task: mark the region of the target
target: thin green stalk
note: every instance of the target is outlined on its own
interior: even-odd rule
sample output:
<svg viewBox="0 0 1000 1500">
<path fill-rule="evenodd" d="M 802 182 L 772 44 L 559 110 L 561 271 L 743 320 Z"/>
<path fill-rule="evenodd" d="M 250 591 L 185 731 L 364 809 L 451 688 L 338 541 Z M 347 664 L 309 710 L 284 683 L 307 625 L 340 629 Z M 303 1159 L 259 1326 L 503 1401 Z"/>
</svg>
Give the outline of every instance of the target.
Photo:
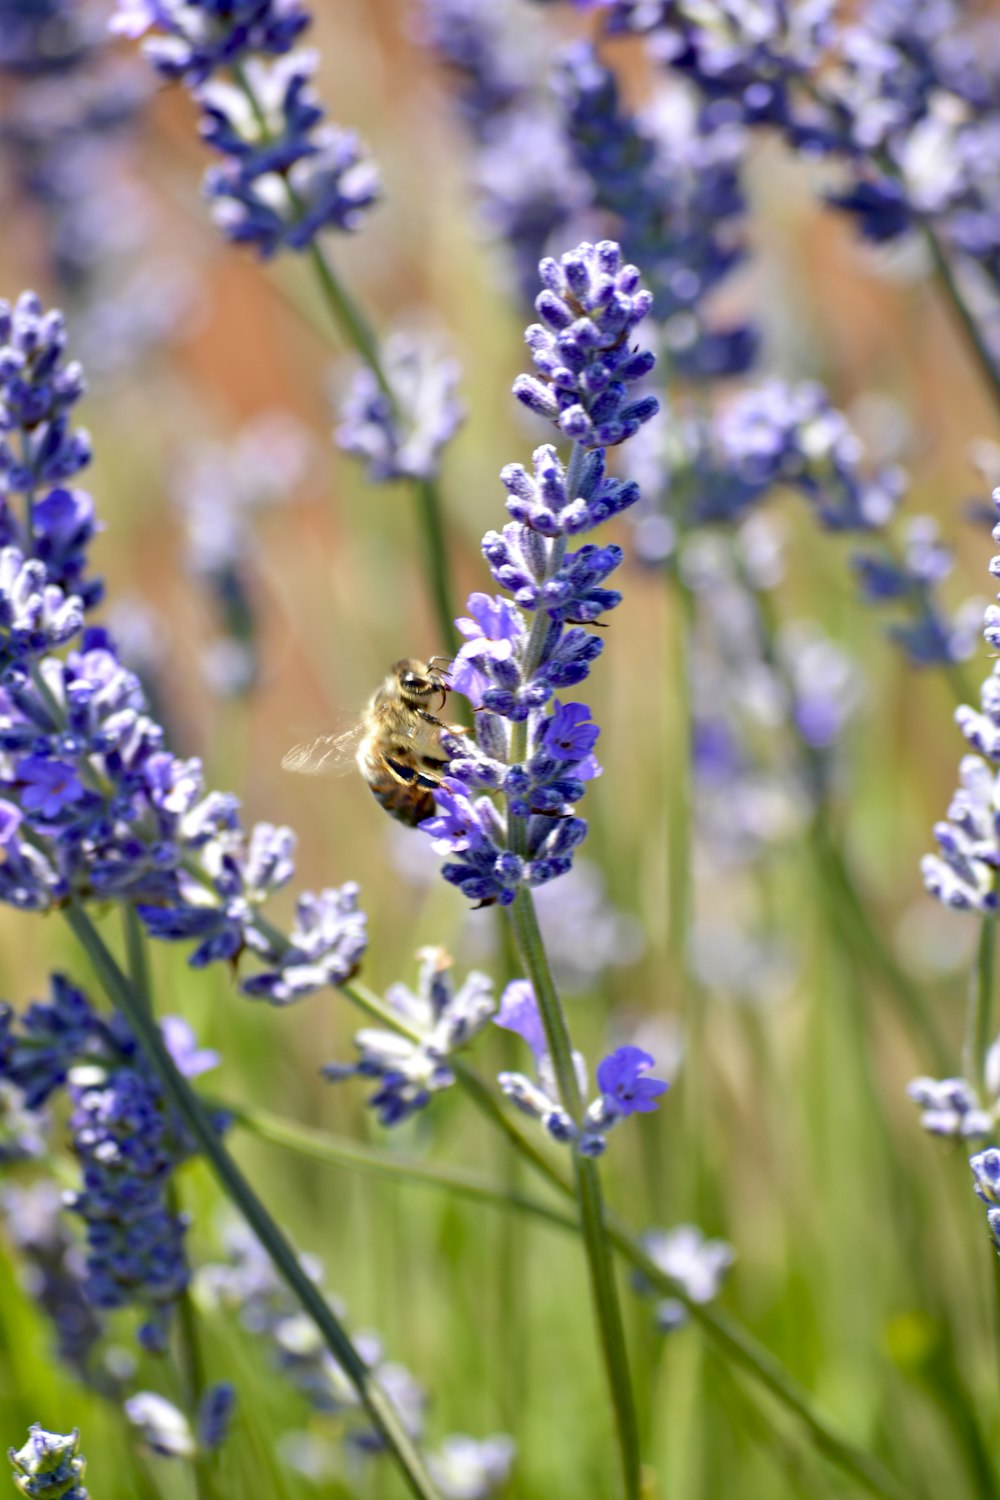
<svg viewBox="0 0 1000 1500">
<path fill-rule="evenodd" d="M 170 1103 L 176 1108 L 216 1175 L 224 1192 L 235 1204 L 272 1259 L 276 1269 L 323 1336 L 326 1345 L 350 1381 L 373 1424 L 395 1460 L 411 1492 L 422 1500 L 441 1500 L 420 1455 L 404 1427 L 395 1408 L 379 1386 L 338 1319 L 300 1263 L 298 1256 L 223 1144 L 198 1097 L 174 1065 L 158 1029 L 82 906 L 73 900 L 64 909 L 65 919 L 92 963 L 111 1000 L 129 1022 Z"/>
<path fill-rule="evenodd" d="M 845 1439 L 814 1406 L 809 1395 L 778 1359 L 742 1326 L 710 1306 L 693 1302 L 682 1284 L 674 1281 L 653 1261 L 641 1243 L 616 1215 L 608 1213 L 605 1218 L 608 1235 L 615 1249 L 661 1294 L 681 1300 L 709 1338 L 751 1378 L 769 1390 L 778 1402 L 805 1424 L 818 1448 L 844 1472 L 859 1480 L 869 1492 L 886 1500 L 914 1500 L 898 1481 L 875 1459 Z M 481 1076 L 459 1057 L 450 1061 L 460 1087 L 491 1126 L 501 1131 L 536 1172 L 566 1197 L 575 1197 L 573 1184 L 510 1116 Z M 419 1034 L 402 1022 L 365 986 L 355 981 L 340 986 L 342 993 L 371 1017 L 401 1034 L 417 1041 Z"/>
<path fill-rule="evenodd" d="M 354 348 L 371 371 L 394 413 L 398 413 L 398 403 L 381 358 L 377 336 L 359 304 L 342 283 L 323 247 L 315 240 L 310 247 L 309 256 L 324 301 L 341 338 Z M 459 642 L 454 623 L 456 614 L 442 516 L 441 500 L 436 481 L 430 477 L 413 481 L 425 551 L 425 571 L 442 644 L 450 655 L 457 653 Z M 233 74 L 254 115 L 263 139 L 270 139 L 271 132 L 264 110 L 244 69 L 237 64 L 233 68 Z M 285 186 L 293 207 L 301 207 L 300 200 L 286 177 Z"/>
<path fill-rule="evenodd" d="M 638 1422 L 628 1363 L 624 1326 L 605 1223 L 603 1200 L 597 1163 L 577 1149 L 573 1151 L 574 1180 L 593 1303 L 605 1369 L 614 1408 L 626 1500 L 639 1500 L 640 1460 Z M 567 1023 L 550 969 L 530 889 L 522 884 L 509 910 L 515 937 L 538 1004 L 562 1106 L 578 1127 L 582 1123 L 583 1107 Z"/>
<path fill-rule="evenodd" d="M 194 1429 L 205 1380 L 197 1316 L 189 1286 L 185 1286 L 177 1299 L 179 1359 L 178 1364 L 184 1404 Z M 155 1015 L 145 935 L 133 904 L 128 903 L 122 906 L 123 927 L 128 975 L 134 993 L 148 1018 L 154 1019 Z M 197 1447 L 191 1463 L 199 1500 L 215 1500 L 215 1489 L 208 1456 Z M 166 1187 L 167 1208 L 172 1216 L 179 1219 L 183 1210 L 176 1181 L 171 1178 Z"/>
<path fill-rule="evenodd" d="M 932 1056 L 936 1068 L 946 1074 L 952 1066 L 952 1054 L 923 991 L 903 970 L 873 918 L 868 902 L 861 896 L 847 867 L 842 850 L 830 831 L 825 817 L 820 816 L 814 821 L 810 841 L 816 860 L 829 883 L 830 891 L 839 910 L 841 932 L 854 944 L 868 967 L 880 976 L 897 1003 L 902 1017 Z"/>
<path fill-rule="evenodd" d="M 576 1230 L 576 1221 L 573 1215 L 546 1204 L 528 1194 L 495 1184 L 481 1175 L 459 1166 L 428 1162 L 422 1159 L 365 1145 L 284 1119 L 258 1109 L 219 1100 L 215 1102 L 234 1122 L 258 1138 L 328 1164 L 391 1180 L 422 1186 L 435 1187 L 484 1206 L 513 1211 L 546 1221 L 559 1228 Z"/>
<path fill-rule="evenodd" d="M 672 671 L 669 710 L 673 720 L 673 754 L 671 762 L 668 838 L 669 884 L 668 901 L 667 951 L 675 974 L 686 976 L 692 905 L 691 859 L 692 854 L 691 718 L 690 644 L 693 621 L 693 598 L 677 572 L 670 574 L 675 607 L 671 645 Z"/>
<path fill-rule="evenodd" d="M 426 560 L 425 566 L 442 643 L 449 655 L 453 657 L 457 654 L 460 642 L 454 622 L 456 611 L 453 599 L 440 497 L 436 482 L 430 477 L 415 482 Z"/>
<path fill-rule="evenodd" d="M 977 320 L 969 307 L 959 286 L 950 262 L 933 228 L 929 223 L 924 223 L 924 235 L 941 288 L 962 330 L 971 351 L 995 402 L 1000 406 L 1000 371 L 983 336 Z"/>
<path fill-rule="evenodd" d="M 963 1053 L 963 1070 L 965 1078 L 978 1089 L 984 1082 L 985 1061 L 992 1038 L 993 995 L 995 979 L 996 939 L 997 916 L 990 912 L 982 918 L 976 963 L 970 976 L 969 997 Z"/>
<path fill-rule="evenodd" d="M 879 974 L 898 1005 L 903 1020 L 930 1051 L 937 1066 L 947 1072 L 950 1067 L 950 1052 L 922 989 L 905 973 L 873 918 L 869 902 L 859 893 L 839 842 L 830 826 L 825 786 L 826 778 L 820 754 L 804 740 L 793 719 L 791 729 L 803 776 L 815 799 L 816 810 L 810 831 L 809 848 L 825 881 L 829 883 L 832 910 L 838 915 L 841 931 L 859 950 L 869 968 Z M 776 623 L 769 598 L 744 577 L 756 606 L 759 636 L 764 659 L 777 675 L 791 701 L 793 687 L 775 649 Z"/>
</svg>

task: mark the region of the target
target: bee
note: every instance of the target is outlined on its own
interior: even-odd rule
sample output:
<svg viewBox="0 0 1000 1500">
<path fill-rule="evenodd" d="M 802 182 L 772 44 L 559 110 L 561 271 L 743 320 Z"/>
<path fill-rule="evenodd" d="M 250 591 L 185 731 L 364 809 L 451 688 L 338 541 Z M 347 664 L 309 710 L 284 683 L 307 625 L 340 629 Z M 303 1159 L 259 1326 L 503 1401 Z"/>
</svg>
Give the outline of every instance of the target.
<svg viewBox="0 0 1000 1500">
<path fill-rule="evenodd" d="M 449 757 L 442 744 L 443 733 L 464 734 L 463 727 L 444 723 L 435 713 L 445 708 L 450 688 L 441 658 L 435 657 L 428 662 L 408 657 L 395 662 L 369 701 L 360 722 L 345 734 L 320 736 L 291 748 L 282 759 L 283 770 L 310 775 L 335 773 L 356 764 L 377 801 L 394 819 L 413 827 L 435 813 L 435 790 L 445 773 Z"/>
</svg>

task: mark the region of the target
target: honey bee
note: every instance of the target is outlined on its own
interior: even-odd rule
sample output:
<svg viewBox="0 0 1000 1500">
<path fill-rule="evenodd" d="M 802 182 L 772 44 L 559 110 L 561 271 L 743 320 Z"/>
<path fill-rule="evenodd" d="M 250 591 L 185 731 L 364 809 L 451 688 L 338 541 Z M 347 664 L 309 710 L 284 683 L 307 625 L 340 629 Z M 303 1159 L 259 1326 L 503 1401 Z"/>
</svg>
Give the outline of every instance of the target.
<svg viewBox="0 0 1000 1500">
<path fill-rule="evenodd" d="M 360 722 L 345 734 L 320 736 L 291 748 L 281 762 L 283 770 L 310 775 L 337 773 L 355 763 L 379 804 L 394 818 L 412 827 L 433 815 L 435 808 L 434 792 L 446 770 L 449 758 L 441 743 L 442 733 L 464 734 L 464 728 L 442 722 L 431 709 L 444 709 L 450 689 L 441 658 L 435 657 L 426 663 L 412 657 L 396 661 L 369 701 Z"/>
</svg>

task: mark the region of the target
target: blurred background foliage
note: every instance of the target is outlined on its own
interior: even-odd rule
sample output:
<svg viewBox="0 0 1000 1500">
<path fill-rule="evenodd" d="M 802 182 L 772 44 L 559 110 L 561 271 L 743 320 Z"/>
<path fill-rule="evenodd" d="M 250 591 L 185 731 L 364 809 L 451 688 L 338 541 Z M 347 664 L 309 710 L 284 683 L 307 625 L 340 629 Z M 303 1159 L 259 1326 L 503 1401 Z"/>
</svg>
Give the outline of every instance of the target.
<svg viewBox="0 0 1000 1500">
<path fill-rule="evenodd" d="M 665 1107 L 611 1142 L 607 1178 L 613 1202 L 636 1227 L 694 1220 L 738 1251 L 723 1303 L 787 1364 L 845 1430 L 931 1494 L 992 1496 L 997 1490 L 997 1333 L 991 1292 L 995 1266 L 962 1152 L 922 1136 L 905 1082 L 937 1067 L 903 1026 L 890 994 L 826 920 L 832 898 L 799 830 L 752 869 L 702 862 L 694 918 L 711 960 L 704 979 L 684 977 L 668 944 L 668 822 L 677 746 L 673 651 L 678 616 L 662 572 L 630 560 L 602 660 L 585 689 L 602 729 L 603 778 L 589 792 L 586 861 L 624 922 L 612 935 L 613 961 L 576 978 L 568 997 L 574 1035 L 591 1058 L 605 1042 L 640 1035 L 667 1068 L 683 1033 L 688 1055 Z M 107 528 L 93 551 L 113 616 L 129 609 L 179 752 L 203 757 L 211 784 L 237 790 L 248 814 L 296 828 L 303 885 L 359 880 L 372 929 L 365 977 L 376 990 L 414 973 L 413 951 L 433 942 L 504 975 L 493 912 L 475 912 L 437 877 L 420 835 L 391 826 L 355 776 L 319 782 L 282 775 L 280 757 L 294 740 L 349 724 L 390 660 L 441 649 L 420 570 L 416 515 L 405 485 L 377 489 L 331 444 L 331 393 L 346 365 L 305 269 L 291 260 L 269 268 L 222 245 L 198 197 L 202 157 L 187 96 L 150 85 L 135 57 L 109 50 L 108 64 L 138 74 L 136 114 L 114 138 L 115 166 L 91 205 L 101 264 L 122 261 L 99 297 L 131 285 L 150 337 L 138 361 L 117 356 L 118 331 L 56 275 L 46 214 L 25 195 L 4 125 L 24 84 L 0 81 L 0 290 L 10 296 L 27 284 L 79 317 L 93 371 L 85 415 L 97 453 L 90 484 Z M 513 1433 L 518 1449 L 512 1497 L 609 1494 L 610 1432 L 578 1245 L 544 1225 L 305 1159 L 236 1133 L 236 1155 L 298 1245 L 321 1258 L 354 1328 L 374 1327 L 432 1393 L 431 1429 Z M 486 585 L 478 539 L 501 518 L 500 466 L 525 457 L 536 440 L 508 392 L 523 362 L 521 310 L 499 247 L 479 232 L 468 194 L 469 147 L 449 105 L 447 81 L 415 38 L 410 0 L 336 0 L 316 16 L 320 92 L 367 140 L 385 176 L 385 201 L 359 238 L 337 242 L 336 265 L 382 327 L 402 316 L 441 327 L 461 364 L 468 421 L 448 455 L 442 483 L 457 597 Z M 774 142 L 756 140 L 750 162 L 752 261 L 724 295 L 761 321 L 767 370 L 822 380 L 876 455 L 899 458 L 912 477 L 907 509 L 934 514 L 958 556 L 954 598 L 987 592 L 988 531 L 967 514 L 1000 474 L 991 402 L 918 252 L 860 247 L 848 224 L 818 206 L 806 169 Z M 875 922 L 907 975 L 925 988 L 957 1069 L 975 923 L 941 911 L 922 891 L 917 865 L 952 787 L 959 746 L 947 680 L 907 665 L 857 598 L 843 542 L 822 532 L 791 496 L 770 507 L 785 536 L 787 572 L 772 601 L 782 621 L 817 620 L 857 665 L 861 700 L 840 756 L 833 815 Z M 248 1003 L 216 968 L 194 976 L 178 950 L 152 949 L 158 1008 L 186 1016 L 223 1060 L 210 1092 L 357 1139 L 517 1175 L 502 1148 L 452 1095 L 391 1137 L 370 1120 L 359 1088 L 324 1085 L 317 1063 L 348 1055 L 356 1017 L 331 993 L 282 1012 Z M 724 1364 L 694 1329 L 658 1335 L 648 1301 L 625 1294 L 654 1495 L 737 1499 L 852 1492 L 771 1402 Z M 270 502 L 246 520 L 258 667 L 251 689 L 225 692 L 205 646 L 220 635 L 210 598 L 185 560 L 192 463 L 280 411 L 296 448 Z M 314 1415 L 230 1318 L 208 1314 L 209 1373 L 236 1380 L 240 1415 L 217 1471 L 219 1493 L 388 1497 L 403 1492 L 387 1466 L 342 1467 L 333 1421 Z M 17 1261 L 0 1252 L 0 1430 L 14 1443 L 30 1421 L 84 1430 L 94 1496 L 182 1495 L 190 1483 L 181 1467 L 131 1454 L 116 1409 L 77 1386 L 52 1358 L 49 1328 L 17 1289 Z M 53 965 L 81 967 L 60 927 L 0 912 L 0 989 L 16 1006 L 41 993 Z M 204 1166 L 182 1174 L 196 1260 L 216 1253 L 219 1198 Z M 630 100 L 649 87 L 641 52 L 626 42 L 614 54 Z M 482 1057 L 503 1066 L 507 1037 L 495 1035 Z M 589 24 L 560 13 L 550 23 L 570 36 Z M 610 530 L 631 551 L 627 523 Z"/>
</svg>

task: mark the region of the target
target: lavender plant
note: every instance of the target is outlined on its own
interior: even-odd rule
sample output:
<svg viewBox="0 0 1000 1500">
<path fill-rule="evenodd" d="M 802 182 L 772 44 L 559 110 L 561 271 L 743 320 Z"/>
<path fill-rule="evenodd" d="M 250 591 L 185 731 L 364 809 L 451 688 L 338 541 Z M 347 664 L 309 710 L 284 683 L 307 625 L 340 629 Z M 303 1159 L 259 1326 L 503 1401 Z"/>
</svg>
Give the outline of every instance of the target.
<svg viewBox="0 0 1000 1500">
<path fill-rule="evenodd" d="M 807 947 L 827 921 L 837 936 L 815 965 L 830 960 L 834 1047 L 861 968 L 887 962 L 831 827 L 830 804 L 848 788 L 842 732 L 862 701 L 856 668 L 816 624 L 782 623 L 774 602 L 783 576 L 763 503 L 784 489 L 804 497 L 821 531 L 854 538 L 861 598 L 890 607 L 904 667 L 937 666 L 958 689 L 971 631 L 938 594 L 952 558 L 925 519 L 890 529 L 904 486 L 896 467 L 867 465 L 851 428 L 820 387 L 767 380 L 716 400 L 710 382 L 747 374 L 763 345 L 732 290 L 749 241 L 744 166 L 756 125 L 775 125 L 798 150 L 836 158 L 847 177 L 839 203 L 881 241 L 919 223 L 932 244 L 988 265 L 988 223 L 968 253 L 955 207 L 988 213 L 988 173 L 980 159 L 944 209 L 920 152 L 977 153 L 989 143 L 953 105 L 988 123 L 994 102 L 986 60 L 967 56 L 974 32 L 942 48 L 930 17 L 872 4 L 847 27 L 815 8 L 581 2 L 609 33 L 642 30 L 679 84 L 632 114 L 602 51 L 583 44 L 556 58 L 544 19 L 526 47 L 517 9 L 456 0 L 424 6 L 425 29 L 458 75 L 487 223 L 508 241 L 524 293 L 541 255 L 587 235 L 576 251 L 541 259 L 542 290 L 527 337 L 535 368 L 513 387 L 530 423 L 550 426 L 531 463 L 502 470 L 509 520 L 482 542 L 497 593 L 475 592 L 453 626 L 449 549 L 435 506 L 439 460 L 460 419 L 456 368 L 415 342 L 377 342 L 326 254 L 325 232 L 360 228 L 377 195 L 374 174 L 352 134 L 328 125 L 311 85 L 316 63 L 295 49 L 310 19 L 300 0 L 120 0 L 116 29 L 144 38 L 156 71 L 193 92 L 215 163 L 205 187 L 226 238 L 271 257 L 302 252 L 361 361 L 336 436 L 377 482 L 405 478 L 418 494 L 441 637 L 456 644 L 448 685 L 470 703 L 471 728 L 443 739 L 450 763 L 424 837 L 479 922 L 506 921 L 516 953 L 459 981 L 440 938 L 448 908 L 426 902 L 416 985 L 367 986 L 367 922 L 353 881 L 300 896 L 290 928 L 274 917 L 294 876 L 295 836 L 269 821 L 245 829 L 236 797 L 206 789 L 198 761 L 181 759 L 110 628 L 92 622 L 103 591 L 90 563 L 97 508 L 73 483 L 91 455 L 71 416 L 83 389 L 58 320 L 29 295 L 0 316 L 0 896 L 13 909 L 64 917 L 112 1011 L 57 974 L 50 1000 L 0 1018 L 0 1157 L 32 1185 L 3 1192 L 10 1237 L 66 1362 L 124 1410 L 142 1455 L 192 1464 L 199 1500 L 227 1491 L 235 1391 L 217 1375 L 232 1309 L 272 1359 L 262 1387 L 241 1354 L 236 1442 L 251 1436 L 262 1493 L 280 1403 L 306 1400 L 311 1433 L 286 1433 L 278 1462 L 352 1492 L 386 1453 L 413 1494 L 459 1500 L 501 1492 L 512 1474 L 512 1440 L 454 1435 L 429 1449 L 424 1433 L 431 1392 L 372 1335 L 349 1336 L 318 1262 L 299 1255 L 222 1135 L 237 1128 L 343 1170 L 413 1184 L 582 1239 L 628 1500 L 652 1484 L 639 1459 L 668 1447 L 667 1487 L 713 1493 L 719 1471 L 752 1493 L 716 1437 L 689 1465 L 671 1377 L 668 1431 L 658 1434 L 657 1351 L 627 1350 L 612 1257 L 623 1257 L 664 1332 L 689 1321 L 724 1361 L 770 1393 L 753 1429 L 770 1431 L 772 1397 L 854 1484 L 890 1500 L 911 1490 L 839 1431 L 779 1360 L 715 1303 L 736 1252 L 689 1222 L 635 1236 L 627 1226 L 664 1184 L 704 1223 L 731 1211 L 741 1251 L 734 1300 L 760 1272 L 754 1216 L 767 1215 L 771 1149 L 730 1173 L 734 1120 L 765 1116 L 790 1030 L 749 1012 L 712 1024 L 725 1089 L 707 1092 L 706 1000 L 756 987 L 726 873 L 748 870 L 771 933 Z M 588 534 L 629 513 L 638 558 L 664 567 L 682 611 L 676 702 L 656 781 L 677 811 L 669 938 L 651 921 L 647 981 L 687 975 L 683 1126 L 668 1109 L 672 1150 L 631 1116 L 655 1114 L 666 1090 L 656 1024 L 609 978 L 610 1017 L 578 1012 L 596 1068 L 575 1048 L 534 892 L 572 906 L 600 734 L 654 740 L 575 698 L 603 647 L 626 549 Z M 351 1058 L 323 1070 L 332 1083 L 365 1082 L 370 1114 L 396 1134 L 364 1145 L 190 1087 L 214 1059 L 179 1022 L 153 1010 L 166 974 L 193 1006 L 230 988 L 278 1007 L 334 989 L 368 1015 Z M 990 1144 L 998 1103 L 996 1046 L 989 1046 L 995 903 L 991 816 L 996 707 L 985 689 L 982 712 L 962 709 L 959 723 L 976 752 L 925 875 L 941 902 L 983 918 L 963 1075 L 911 1084 L 926 1129 L 982 1146 L 971 1167 L 999 1246 L 1000 1158 Z M 941 1411 L 982 1500 L 995 1484 L 971 1376 L 897 1333 L 926 1269 L 914 1234 L 886 1324 L 896 1380 L 915 1378 Z M 210 484 L 184 495 L 229 640 L 255 655 L 239 541 Z M 807 1205 L 810 1291 L 832 1270 L 812 1313 L 817 1350 L 835 1307 L 841 1229 L 863 1199 L 856 1159 L 847 1195 L 834 1170 Z M 430 1297 L 480 1223 L 438 1234 L 433 1272 L 404 1303 L 412 1344 L 467 1397 L 472 1357 L 450 1343 Z M 606 961 L 611 904 L 660 900 L 657 871 L 638 857 L 624 882 L 620 864 L 573 914 L 594 943 L 567 940 L 591 981 Z M 77 1440 L 36 1430 L 14 1465 L 22 1492 L 82 1494 Z M 192 1263 L 206 1237 L 199 1157 L 244 1217 L 226 1265 Z M 822 881 L 823 922 L 798 921 L 787 872 L 759 855 L 806 837 Z M 451 1123 L 469 1106 L 506 1143 L 501 1182 L 436 1154 L 466 1145 Z M 533 1330 L 527 1269 L 497 1272 L 513 1389 Z M 833 1352 L 841 1376 L 884 1312 L 865 1287 Z M 103 1359 L 105 1330 L 125 1308 L 140 1310 L 142 1364 Z M 593 849 L 623 837 L 627 787 L 600 784 Z M 783 1143 L 799 1110 L 830 1120 L 797 1057 L 794 1090 L 780 1093 Z M 872 1286 L 916 1208 L 900 1175 L 891 1182 L 903 1205 L 872 1254 Z M 875 1103 L 860 1158 L 876 1183 L 892 1137 Z M 52 1186 L 66 1133 L 81 1171 L 56 1221 Z M 365 1273 L 385 1293 L 380 1236 L 365 1201 Z M 418 1261 L 400 1208 L 391 1245 L 416 1283 Z M 547 1243 L 537 1255 L 554 1316 L 564 1315 Z M 0 48 L 19 58 L 38 18 L 18 18 Z M 536 1403 L 551 1436 L 564 1394 L 549 1383 Z M 547 1488 L 578 1482 L 549 1440 Z M 73 65 L 78 42 L 57 27 L 53 70 Z M 790 1270 L 803 1230 L 789 1218 L 780 1266 Z M 337 1187 L 327 1241 L 356 1207 Z M 604 1207 L 603 1173 L 614 1168 L 623 1217 Z M 744 1045 L 755 1050 L 752 1091 L 736 1070 Z M 857 1083 L 838 1051 L 838 1103 Z M 470 1259 L 477 1320 L 490 1299 Z M 123 968 L 105 919 L 123 917 Z M 353 1124 L 350 1089 L 325 1096 Z M 521 1168 L 545 1179 L 545 1199 L 522 1186 Z M 726 1193 L 709 1168 L 725 1140 Z M 387 965 L 390 934 L 380 920 L 375 962 Z M 690 1405 L 715 1412 L 696 1376 Z M 657 420 L 654 365 L 669 398 Z M 699 879 L 698 912 L 682 888 Z"/>
</svg>

